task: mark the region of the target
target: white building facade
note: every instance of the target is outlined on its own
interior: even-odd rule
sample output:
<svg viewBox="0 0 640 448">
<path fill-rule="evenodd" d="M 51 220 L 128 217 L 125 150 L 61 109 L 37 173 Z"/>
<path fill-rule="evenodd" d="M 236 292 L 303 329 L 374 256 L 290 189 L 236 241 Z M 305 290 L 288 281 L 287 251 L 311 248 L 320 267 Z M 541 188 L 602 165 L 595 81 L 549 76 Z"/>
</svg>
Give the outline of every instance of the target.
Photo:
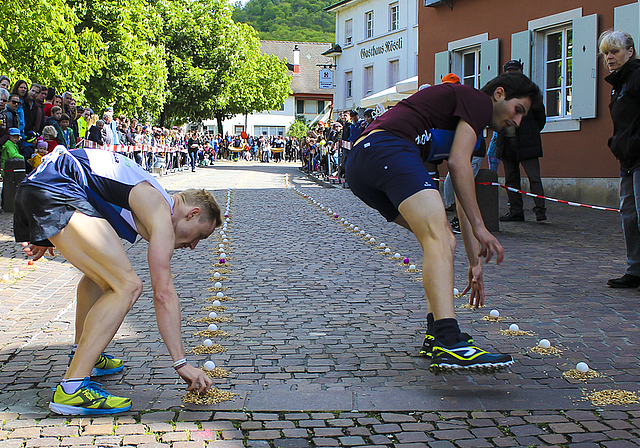
<svg viewBox="0 0 640 448">
<path fill-rule="evenodd" d="M 313 123 L 325 119 L 330 115 L 332 108 L 333 89 L 320 89 L 320 68 L 331 64 L 333 60 L 321 54 L 331 47 L 329 43 L 275 41 L 261 41 L 261 51 L 266 54 L 275 55 L 287 63 L 291 77 L 291 88 L 292 92 L 282 105 L 280 109 L 276 110 L 257 112 L 247 115 L 237 115 L 223 122 L 223 133 L 233 135 L 239 135 L 243 132 L 253 136 L 284 136 L 297 116 L 303 116 L 308 123 Z M 203 120 L 204 129 L 217 134 L 217 120 Z"/>
<path fill-rule="evenodd" d="M 338 111 L 362 108 L 361 100 L 394 87 L 397 83 L 418 76 L 418 6 L 421 0 L 342 0 L 325 9 L 336 14 L 336 45 L 330 55 L 334 58 L 336 66 L 334 101 L 334 110 Z"/>
</svg>

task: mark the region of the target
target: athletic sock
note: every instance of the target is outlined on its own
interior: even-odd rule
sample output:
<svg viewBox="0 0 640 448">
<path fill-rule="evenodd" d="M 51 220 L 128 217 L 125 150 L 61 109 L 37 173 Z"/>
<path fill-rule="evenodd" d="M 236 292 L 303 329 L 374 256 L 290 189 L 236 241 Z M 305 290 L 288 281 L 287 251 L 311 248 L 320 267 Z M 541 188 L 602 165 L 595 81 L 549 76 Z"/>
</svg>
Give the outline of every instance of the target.
<svg viewBox="0 0 640 448">
<path fill-rule="evenodd" d="M 459 342 L 458 339 L 458 335 L 460 334 L 460 330 L 456 318 L 443 318 L 445 319 L 440 319 L 434 322 L 434 334 L 436 341 L 442 344 L 446 347 L 452 346 Z"/>
<path fill-rule="evenodd" d="M 429 335 L 433 336 L 435 334 L 435 330 L 434 323 L 435 321 L 433 313 L 428 313 L 427 316 L 427 330 L 426 334 Z"/>
<path fill-rule="evenodd" d="M 76 392 L 80 387 L 85 379 L 86 378 L 70 378 L 68 379 L 63 379 L 60 384 L 66 394 L 72 394 Z"/>
</svg>

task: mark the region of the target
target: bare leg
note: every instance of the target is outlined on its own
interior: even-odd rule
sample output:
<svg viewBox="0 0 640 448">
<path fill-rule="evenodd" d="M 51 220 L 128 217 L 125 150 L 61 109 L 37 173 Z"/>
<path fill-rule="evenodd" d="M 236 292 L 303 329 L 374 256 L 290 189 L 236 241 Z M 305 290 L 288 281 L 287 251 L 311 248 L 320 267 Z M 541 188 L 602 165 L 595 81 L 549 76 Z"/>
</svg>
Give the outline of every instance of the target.
<svg viewBox="0 0 640 448">
<path fill-rule="evenodd" d="M 85 275 L 84 275 L 80 281 L 77 288 L 77 302 L 76 311 L 75 334 L 75 344 L 78 344 L 82 334 L 87 314 L 103 294 L 102 290 L 95 282 Z"/>
<path fill-rule="evenodd" d="M 434 315 L 435 320 L 446 318 L 455 318 L 453 299 L 453 255 L 455 250 L 456 242 L 446 218 L 446 214 L 440 194 L 437 190 L 430 189 L 421 191 L 404 200 L 399 206 L 399 210 L 406 223 L 416 236 L 423 249 L 423 285 L 428 304 L 428 308 Z"/>
<path fill-rule="evenodd" d="M 91 305 L 91 299 L 81 305 L 85 317 L 76 353 L 64 378 L 76 378 L 89 376 L 94 365 L 100 355 L 116 333 L 126 314 L 142 292 L 142 283 L 133 271 L 122 245 L 116 233 L 106 220 L 89 216 L 76 212 L 64 230 L 49 239 L 65 258 L 80 270 L 103 291 L 102 295 Z M 95 288 L 85 283 L 82 288 L 89 288 L 95 292 Z"/>
</svg>

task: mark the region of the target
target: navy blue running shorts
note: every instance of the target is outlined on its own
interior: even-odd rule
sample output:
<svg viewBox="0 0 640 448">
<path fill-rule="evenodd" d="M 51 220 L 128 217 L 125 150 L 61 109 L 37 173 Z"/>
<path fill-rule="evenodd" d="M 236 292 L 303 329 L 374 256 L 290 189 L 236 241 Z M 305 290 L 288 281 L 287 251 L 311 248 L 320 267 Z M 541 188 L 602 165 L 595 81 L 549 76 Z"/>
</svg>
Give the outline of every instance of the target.
<svg viewBox="0 0 640 448">
<path fill-rule="evenodd" d="M 68 224 L 71 217 L 76 210 L 86 215 L 96 217 L 102 217 L 87 200 L 67 196 L 31 185 L 22 183 L 18 187 L 15 200 L 14 223 L 14 235 L 17 242 L 29 242 L 38 246 L 52 247 L 53 245 L 48 238 L 57 234 Z"/>
<path fill-rule="evenodd" d="M 434 189 L 438 188 L 425 167 L 421 158 L 417 145 L 388 131 L 382 131 L 368 135 L 349 152 L 345 169 L 346 179 L 352 192 L 365 203 L 378 211 L 390 222 L 394 221 L 400 214 L 398 207 L 406 199 L 418 192 L 427 189 Z"/>
</svg>

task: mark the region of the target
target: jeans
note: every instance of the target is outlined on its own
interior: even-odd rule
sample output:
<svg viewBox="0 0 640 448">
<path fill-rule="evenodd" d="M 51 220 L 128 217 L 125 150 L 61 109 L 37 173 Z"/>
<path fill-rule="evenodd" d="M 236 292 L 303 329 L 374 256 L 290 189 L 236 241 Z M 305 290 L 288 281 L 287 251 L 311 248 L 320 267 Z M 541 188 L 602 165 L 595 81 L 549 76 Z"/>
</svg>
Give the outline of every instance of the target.
<svg viewBox="0 0 640 448">
<path fill-rule="evenodd" d="M 445 178 L 444 185 L 444 193 L 443 191 L 445 209 L 447 208 L 455 203 L 455 193 L 453 187 L 451 178 L 449 172 Z M 479 157 L 473 156 L 471 161 L 474 177 L 476 176 L 480 168 L 483 158 Z"/>
<path fill-rule="evenodd" d="M 189 153 L 190 163 L 192 171 L 195 171 L 196 163 L 197 153 L 193 153 L 191 152 Z"/>
<path fill-rule="evenodd" d="M 640 233 L 639 222 L 640 200 L 640 171 L 635 171 L 631 175 L 621 177 L 620 188 L 620 207 L 623 232 L 625 240 L 627 256 L 627 266 L 626 273 L 630 275 L 640 276 Z"/>
</svg>

